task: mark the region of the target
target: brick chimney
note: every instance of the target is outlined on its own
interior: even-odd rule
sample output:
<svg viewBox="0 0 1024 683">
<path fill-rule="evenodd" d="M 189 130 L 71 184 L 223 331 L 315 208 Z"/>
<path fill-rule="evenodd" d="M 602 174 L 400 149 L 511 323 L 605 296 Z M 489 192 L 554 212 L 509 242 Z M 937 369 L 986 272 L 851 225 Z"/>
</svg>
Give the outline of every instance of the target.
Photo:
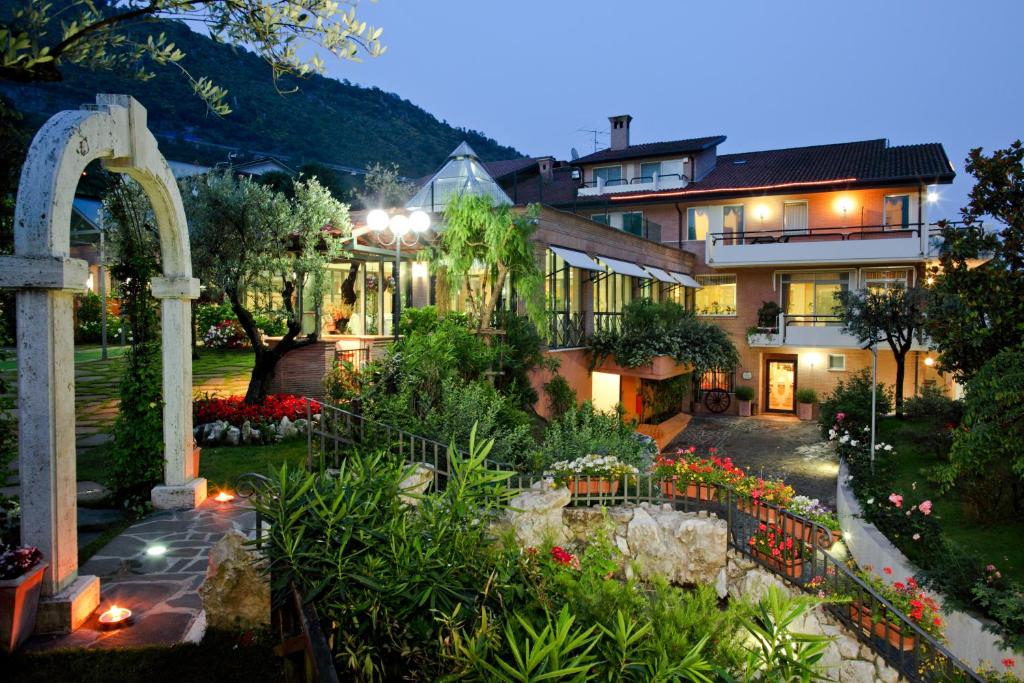
<svg viewBox="0 0 1024 683">
<path fill-rule="evenodd" d="M 554 156 L 547 156 L 538 158 L 538 162 L 539 174 L 544 180 L 549 181 L 553 179 Z"/>
<path fill-rule="evenodd" d="M 610 148 L 613 150 L 619 150 L 627 148 L 630 144 L 629 129 L 632 118 L 629 114 L 609 117 L 610 125 Z"/>
</svg>

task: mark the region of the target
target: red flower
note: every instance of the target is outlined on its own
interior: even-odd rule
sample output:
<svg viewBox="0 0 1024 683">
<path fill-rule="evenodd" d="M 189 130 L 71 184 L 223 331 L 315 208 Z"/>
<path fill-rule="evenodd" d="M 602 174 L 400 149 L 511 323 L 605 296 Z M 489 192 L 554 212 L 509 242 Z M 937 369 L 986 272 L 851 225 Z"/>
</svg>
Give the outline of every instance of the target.
<svg viewBox="0 0 1024 683">
<path fill-rule="evenodd" d="M 885 567 L 884 566 L 883 571 L 886 575 L 892 575 L 893 571 L 891 567 Z"/>
<path fill-rule="evenodd" d="M 1002 660 L 1003 666 L 1008 669 L 1015 667 L 1015 660 L 1011 658 L 1006 658 Z"/>
</svg>

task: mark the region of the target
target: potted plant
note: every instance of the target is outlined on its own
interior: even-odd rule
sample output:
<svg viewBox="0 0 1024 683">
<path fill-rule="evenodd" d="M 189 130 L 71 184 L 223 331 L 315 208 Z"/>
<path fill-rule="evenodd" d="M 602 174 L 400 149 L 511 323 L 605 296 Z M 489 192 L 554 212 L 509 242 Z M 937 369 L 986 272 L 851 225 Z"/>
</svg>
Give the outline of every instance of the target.
<svg viewBox="0 0 1024 683">
<path fill-rule="evenodd" d="M 838 519 L 833 511 L 820 503 L 818 499 L 812 499 L 806 496 L 797 495 L 793 497 L 786 509 L 782 522 L 783 529 L 788 534 L 801 538 L 806 541 L 811 541 L 813 535 L 816 546 L 827 549 L 841 538 L 841 532 Z"/>
<path fill-rule="evenodd" d="M 626 477 L 634 477 L 638 472 L 637 468 L 624 463 L 615 456 L 591 454 L 571 461 L 559 461 L 552 464 L 548 469 L 547 475 L 553 477 L 556 483 L 566 486 L 573 495 L 602 494 L 613 494 L 618 491 L 620 480 Z"/>
<path fill-rule="evenodd" d="M 944 640 L 943 627 L 937 603 L 921 589 L 913 577 L 909 577 L 903 582 L 898 581 L 891 584 L 868 571 L 860 571 L 860 578 L 917 626 L 940 641 Z M 916 647 L 917 636 L 886 608 L 873 601 L 869 603 L 854 597 L 849 605 L 849 618 L 868 635 L 884 639 L 893 647 L 902 651 L 911 651 Z M 892 574 L 891 568 L 885 567 L 882 572 Z"/>
<path fill-rule="evenodd" d="M 739 510 L 769 524 L 776 524 L 779 510 L 788 506 L 792 500 L 795 493 L 793 489 L 780 480 L 767 480 L 757 477 L 747 477 L 733 485 L 739 498 L 738 505 Z"/>
<path fill-rule="evenodd" d="M 808 388 L 803 388 L 798 390 L 796 394 L 798 413 L 799 420 L 809 421 L 813 419 L 813 405 L 818 402 L 818 398 L 814 389 Z"/>
<path fill-rule="evenodd" d="M 809 557 L 808 549 L 804 541 L 786 534 L 782 528 L 776 525 L 761 523 L 749 540 L 750 551 L 752 556 L 778 573 L 794 579 L 802 577 L 804 560 Z"/>
<path fill-rule="evenodd" d="M 717 499 L 719 487 L 730 484 L 737 479 L 745 476 L 742 470 L 734 465 L 729 457 L 719 457 L 713 448 L 709 450 L 709 458 L 696 457 L 694 446 L 687 449 L 677 451 L 676 457 L 657 456 L 650 473 L 659 480 L 659 487 L 666 498 L 685 497 L 704 501 Z"/>
<path fill-rule="evenodd" d="M 0 644 L 5 652 L 12 652 L 33 632 L 41 588 L 41 580 L 48 563 L 42 562 L 41 552 L 35 547 L 0 544 L 0 640 Z"/>
<path fill-rule="evenodd" d="M 751 416 L 751 403 L 755 395 L 755 389 L 747 385 L 741 385 L 736 388 L 735 393 L 738 403 L 738 412 L 739 416 Z"/>
</svg>

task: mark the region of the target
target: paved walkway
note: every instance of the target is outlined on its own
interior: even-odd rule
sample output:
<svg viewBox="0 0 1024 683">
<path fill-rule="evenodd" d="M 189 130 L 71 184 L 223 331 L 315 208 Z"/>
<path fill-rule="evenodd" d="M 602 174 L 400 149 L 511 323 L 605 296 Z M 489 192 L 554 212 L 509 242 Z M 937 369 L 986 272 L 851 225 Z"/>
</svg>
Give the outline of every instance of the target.
<svg viewBox="0 0 1024 683">
<path fill-rule="evenodd" d="M 81 574 L 99 576 L 101 580 L 101 600 L 99 609 L 79 630 L 64 636 L 35 636 L 26 643 L 27 650 L 44 650 L 64 648 L 104 648 L 149 645 L 167 645 L 200 639 L 206 626 L 198 591 L 207 570 L 209 550 L 232 527 L 250 536 L 255 530 L 255 514 L 242 502 L 221 503 L 208 499 L 201 507 L 191 511 L 153 513 L 130 527 L 111 541 L 79 569 Z M 133 624 L 115 631 L 104 631 L 99 629 L 98 614 L 113 605 L 129 608 L 133 614 Z M 165 554 L 152 555 L 153 548 L 166 548 Z"/>
<path fill-rule="evenodd" d="M 695 415 L 685 430 L 674 439 L 667 450 L 696 446 L 699 452 L 706 453 L 708 447 L 716 447 L 721 454 L 730 456 L 736 464 L 759 476 L 784 479 L 800 493 L 834 506 L 838 463 L 832 451 L 822 441 L 816 422 L 801 422 L 796 417 L 763 415 L 743 418 L 738 417 Z"/>
</svg>

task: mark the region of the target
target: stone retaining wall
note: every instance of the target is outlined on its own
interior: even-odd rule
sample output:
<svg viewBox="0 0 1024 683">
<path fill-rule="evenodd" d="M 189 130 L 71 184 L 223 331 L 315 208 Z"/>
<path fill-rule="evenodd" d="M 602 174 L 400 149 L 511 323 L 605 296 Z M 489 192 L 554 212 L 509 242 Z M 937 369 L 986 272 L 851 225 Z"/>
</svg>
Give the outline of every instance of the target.
<svg viewBox="0 0 1024 683">
<path fill-rule="evenodd" d="M 920 571 L 878 528 L 862 519 L 862 508 L 847 480 L 850 474 L 844 462 L 840 467 L 837 486 L 837 512 L 844 535 L 845 542 L 852 556 L 861 567 L 871 567 L 876 575 L 889 582 L 901 580 L 908 576 L 917 575 Z M 1015 665 L 1011 670 L 1019 677 L 1024 678 L 1024 653 L 1001 647 L 998 636 L 987 629 L 996 626 L 993 622 L 959 610 L 943 611 L 948 649 L 969 666 L 976 669 L 983 665 L 1000 671 L 1005 670 L 1001 663 L 1004 659 L 1014 659 Z M 887 577 L 881 571 L 883 567 L 893 568 L 893 574 Z M 943 596 L 936 595 L 936 599 L 941 605 Z"/>
<path fill-rule="evenodd" d="M 644 578 L 660 575 L 677 584 L 709 583 L 714 585 L 720 597 L 758 601 L 772 585 L 793 594 L 800 592 L 754 562 L 729 548 L 727 521 L 707 512 L 682 513 L 669 505 L 641 504 L 637 506 L 599 507 L 567 507 L 571 497 L 567 488 L 552 488 L 539 481 L 533 488 L 513 498 L 501 526 L 513 532 L 521 547 L 540 546 L 547 541 L 561 544 L 587 540 L 604 527 L 621 553 L 624 573 L 630 577 L 634 571 Z M 820 605 L 794 626 L 794 631 L 827 635 L 834 638 L 822 661 L 827 677 L 840 683 L 893 683 L 899 679 L 898 674 L 867 646 L 863 644 Z"/>
</svg>

